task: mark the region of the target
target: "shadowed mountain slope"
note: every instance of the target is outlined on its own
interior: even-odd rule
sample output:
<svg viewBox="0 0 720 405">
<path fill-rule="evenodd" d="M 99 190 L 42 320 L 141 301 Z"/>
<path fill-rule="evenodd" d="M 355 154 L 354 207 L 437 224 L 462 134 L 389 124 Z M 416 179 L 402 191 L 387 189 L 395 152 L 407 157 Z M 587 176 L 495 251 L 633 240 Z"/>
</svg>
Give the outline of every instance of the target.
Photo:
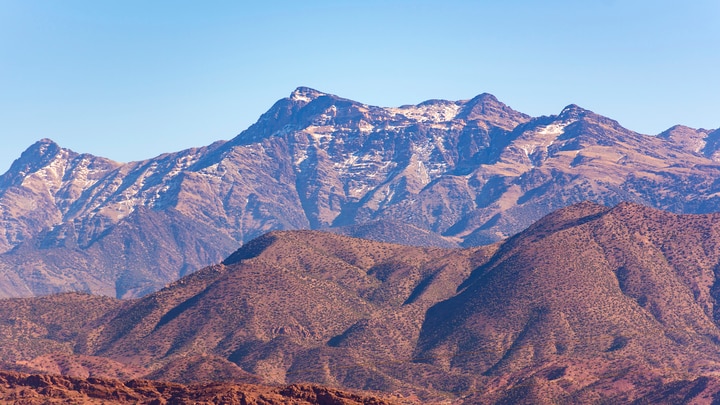
<svg viewBox="0 0 720 405">
<path fill-rule="evenodd" d="M 206 354 L 230 361 L 242 369 L 273 382 L 310 381 L 336 385 L 388 390 L 409 386 L 392 366 L 387 371 L 370 364 L 379 361 L 388 365 L 409 363 L 425 310 L 431 305 L 454 294 L 456 288 L 478 264 L 487 259 L 492 249 L 450 250 L 401 246 L 309 231 L 273 232 L 254 240 L 232 255 L 221 265 L 202 270 L 134 304 L 130 310 L 107 323 L 97 340 L 93 354 L 113 358 L 129 358 L 134 365 L 183 363 L 188 356 Z"/>
<path fill-rule="evenodd" d="M 493 259 L 479 268 L 464 282 L 458 295 L 433 307 L 428 312 L 415 355 L 441 367 L 487 377 L 510 385 L 532 376 L 554 375 L 556 393 L 567 400 L 592 402 L 603 389 L 624 398 L 650 392 L 654 384 L 661 384 L 680 375 L 693 376 L 717 373 L 720 359 L 720 331 L 718 327 L 718 278 L 720 258 L 720 218 L 717 214 L 680 216 L 624 202 L 611 209 L 587 203 L 570 207 L 548 216 L 504 244 Z M 610 384 L 611 379 L 623 381 L 624 389 Z"/>
</svg>

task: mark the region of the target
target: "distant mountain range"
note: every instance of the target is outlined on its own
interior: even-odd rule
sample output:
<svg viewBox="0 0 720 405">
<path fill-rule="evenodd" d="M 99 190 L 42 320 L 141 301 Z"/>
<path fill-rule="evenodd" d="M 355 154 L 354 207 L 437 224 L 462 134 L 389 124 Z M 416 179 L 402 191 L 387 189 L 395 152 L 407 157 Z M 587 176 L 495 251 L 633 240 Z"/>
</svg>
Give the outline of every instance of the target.
<svg viewBox="0 0 720 405">
<path fill-rule="evenodd" d="M 625 202 L 612 208 L 585 201 L 556 211 L 503 243 L 463 249 L 405 246 L 315 231 L 275 231 L 252 240 L 220 263 L 196 272 L 136 301 L 74 293 L 0 300 L 0 368 L 35 373 L 56 373 L 127 380 L 139 377 L 189 383 L 220 381 L 284 384 L 302 381 L 348 389 L 376 390 L 426 402 L 481 403 L 707 403 L 720 400 L 720 214 L 679 215 Z"/>
<path fill-rule="evenodd" d="M 487 93 L 465 101 L 430 100 L 418 105 L 384 108 L 367 105 L 306 88 L 299 88 L 278 102 L 253 125 L 233 139 L 127 164 L 66 150 L 46 138 L 29 147 L 0 179 L 0 297 L 17 297 L 68 291 L 84 291 L 116 297 L 140 297 L 202 267 L 220 261 L 242 244 L 272 230 L 321 229 L 385 241 L 438 247 L 477 246 L 496 242 L 521 231 L 551 211 L 586 200 L 612 206 L 625 200 L 678 213 L 706 213 L 720 210 L 720 131 L 674 127 L 656 136 L 642 135 L 623 128 L 616 122 L 571 104 L 557 115 L 534 118 L 515 111 Z"/>
</svg>

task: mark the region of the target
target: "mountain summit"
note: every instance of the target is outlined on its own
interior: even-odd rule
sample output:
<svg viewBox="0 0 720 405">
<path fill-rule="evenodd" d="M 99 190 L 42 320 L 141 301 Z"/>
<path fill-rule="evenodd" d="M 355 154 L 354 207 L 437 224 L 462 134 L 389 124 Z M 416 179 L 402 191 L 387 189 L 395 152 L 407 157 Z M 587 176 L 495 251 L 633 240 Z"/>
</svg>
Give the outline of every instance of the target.
<svg viewBox="0 0 720 405">
<path fill-rule="evenodd" d="M 41 169 L 50 163 L 55 156 L 62 151 L 59 145 L 49 139 L 42 139 L 35 143 L 28 148 L 21 154 L 20 158 L 15 161 L 7 172 L 0 177 L 0 187 L 5 188 L 18 185 L 27 176 Z"/>
<path fill-rule="evenodd" d="M 469 246 L 492 243 L 515 234 L 549 212 L 586 199 L 610 206 L 626 200 L 677 212 L 700 213 L 720 210 L 720 166 L 714 159 L 718 131 L 699 132 L 685 143 L 677 130 L 670 136 L 645 136 L 626 129 L 613 120 L 571 104 L 557 115 L 533 117 L 517 112 L 488 93 L 461 101 L 431 100 L 415 105 L 379 108 L 301 86 L 277 102 L 251 126 L 231 140 L 124 164 L 64 149 L 46 139 L 30 147 L 0 180 L 0 296 L 32 295 L 71 290 L 89 291 L 121 297 L 141 296 L 207 264 L 219 262 L 239 245 L 270 231 L 292 229 L 331 229 L 352 235 L 354 231 L 409 244 L 428 243 L 439 246 Z M 389 237 L 387 223 L 396 224 Z"/>
<path fill-rule="evenodd" d="M 310 102 L 316 99 L 321 96 L 325 96 L 326 94 L 311 88 L 307 87 L 299 87 L 294 90 L 291 94 L 289 98 L 291 101 L 300 102 Z"/>
</svg>

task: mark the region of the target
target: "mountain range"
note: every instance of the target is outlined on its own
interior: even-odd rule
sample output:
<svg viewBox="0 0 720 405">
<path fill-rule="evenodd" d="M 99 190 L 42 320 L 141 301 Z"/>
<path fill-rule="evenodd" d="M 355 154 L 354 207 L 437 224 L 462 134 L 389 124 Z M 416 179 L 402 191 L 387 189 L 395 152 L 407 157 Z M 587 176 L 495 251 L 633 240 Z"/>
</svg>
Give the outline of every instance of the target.
<svg viewBox="0 0 720 405">
<path fill-rule="evenodd" d="M 555 211 L 502 243 L 468 248 L 413 247 L 316 231 L 273 231 L 250 241 L 218 264 L 204 268 L 139 299 L 122 299 L 75 293 L 0 300 L 0 367 L 27 373 L 50 373 L 128 381 L 140 378 L 168 380 L 184 384 L 223 381 L 288 385 L 302 381 L 340 388 L 394 393 L 405 401 L 468 403 L 718 403 L 720 394 L 720 214 L 675 214 L 624 201 L 612 208 L 586 201 Z"/>
<path fill-rule="evenodd" d="M 239 246 L 273 230 L 318 229 L 383 241 L 445 248 L 487 245 L 514 235 L 550 212 L 585 200 L 612 206 L 625 200 L 678 213 L 720 212 L 720 131 L 676 126 L 654 137 L 627 130 L 617 122 L 571 104 L 557 115 L 534 117 L 515 111 L 487 93 L 464 101 L 433 100 L 394 108 L 375 107 L 302 87 L 273 105 L 257 122 L 231 140 L 124 164 L 96 156 L 75 153 L 45 138 L 29 147 L 0 178 L 0 297 L 32 296 L 69 291 L 81 291 L 121 298 L 142 297 L 202 267 L 221 261 Z"/>
</svg>

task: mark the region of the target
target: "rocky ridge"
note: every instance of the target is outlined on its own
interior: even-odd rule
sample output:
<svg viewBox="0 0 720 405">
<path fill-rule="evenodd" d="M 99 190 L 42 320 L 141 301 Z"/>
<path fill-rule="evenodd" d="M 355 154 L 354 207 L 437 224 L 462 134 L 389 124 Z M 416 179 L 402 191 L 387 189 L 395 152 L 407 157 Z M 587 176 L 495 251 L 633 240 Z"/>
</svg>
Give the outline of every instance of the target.
<svg viewBox="0 0 720 405">
<path fill-rule="evenodd" d="M 366 394 L 351 393 L 310 385 L 293 385 L 282 387 L 224 383 L 186 385 L 139 380 L 133 380 L 125 382 L 99 378 L 82 379 L 70 377 L 43 375 L 32 375 L 10 372 L 0 372 L 0 401 L 29 405 L 70 403 L 79 404 L 162 404 L 166 403 L 181 404 L 272 405 L 278 404 L 289 405 L 337 405 L 388 405 L 400 402 L 389 398 L 385 399 Z"/>
</svg>

